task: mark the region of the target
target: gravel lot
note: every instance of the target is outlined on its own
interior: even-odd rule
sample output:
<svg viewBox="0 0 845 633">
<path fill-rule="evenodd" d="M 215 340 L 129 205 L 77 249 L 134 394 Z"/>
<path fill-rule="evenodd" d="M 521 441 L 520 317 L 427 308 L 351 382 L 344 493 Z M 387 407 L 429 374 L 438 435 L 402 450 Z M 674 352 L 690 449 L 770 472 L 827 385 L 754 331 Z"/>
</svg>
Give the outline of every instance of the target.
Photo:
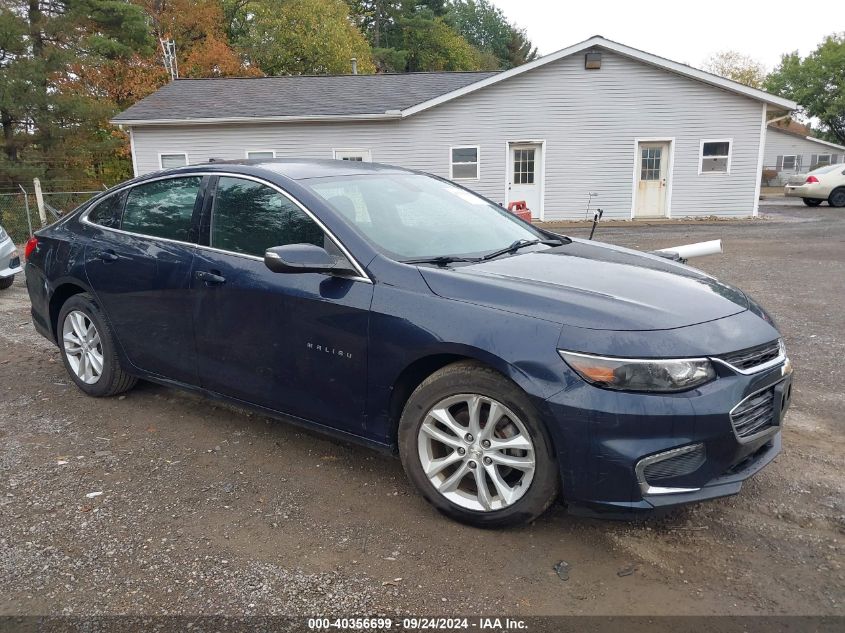
<svg viewBox="0 0 845 633">
<path fill-rule="evenodd" d="M 315 614 L 319 613 L 510 614 L 844 614 L 845 588 L 842 539 L 845 532 L 845 486 L 843 416 L 845 409 L 845 210 L 775 204 L 764 207 L 765 220 L 648 227 L 600 227 L 596 238 L 644 249 L 722 237 L 726 254 L 695 260 L 699 267 L 746 290 L 770 310 L 782 327 L 796 370 L 793 406 L 786 420 L 783 454 L 734 497 L 680 510 L 659 520 L 631 523 L 575 518 L 558 505 L 530 527 L 500 532 L 478 531 L 443 519 L 410 489 L 396 460 L 168 388 L 143 383 L 124 397 L 96 401 L 83 396 L 67 379 L 56 349 L 36 334 L 29 321 L 29 304 L 22 278 L 0 296 L 0 614 Z M 562 559 L 571 566 L 569 581 L 562 581 L 551 568 Z"/>
</svg>

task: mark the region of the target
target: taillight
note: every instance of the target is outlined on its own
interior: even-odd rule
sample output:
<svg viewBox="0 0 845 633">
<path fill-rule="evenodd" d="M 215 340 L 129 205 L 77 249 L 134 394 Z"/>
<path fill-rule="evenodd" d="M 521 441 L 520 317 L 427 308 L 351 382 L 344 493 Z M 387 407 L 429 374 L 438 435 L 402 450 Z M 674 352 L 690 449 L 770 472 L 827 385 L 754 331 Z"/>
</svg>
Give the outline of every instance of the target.
<svg viewBox="0 0 845 633">
<path fill-rule="evenodd" d="M 25 260 L 29 260 L 32 253 L 36 248 L 38 244 L 38 237 L 31 237 L 26 243 L 24 249 L 24 254 Z"/>
<path fill-rule="evenodd" d="M 811 175 L 806 178 L 805 183 L 806 184 L 818 183 L 819 182 L 818 178 L 812 175 Z"/>
</svg>

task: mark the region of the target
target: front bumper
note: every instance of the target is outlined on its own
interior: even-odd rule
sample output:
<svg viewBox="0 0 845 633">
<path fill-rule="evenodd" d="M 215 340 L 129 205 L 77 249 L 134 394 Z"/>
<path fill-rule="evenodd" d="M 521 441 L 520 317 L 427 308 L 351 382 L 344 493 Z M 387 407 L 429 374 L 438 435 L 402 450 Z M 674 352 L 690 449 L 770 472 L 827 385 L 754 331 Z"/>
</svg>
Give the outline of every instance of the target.
<svg viewBox="0 0 845 633">
<path fill-rule="evenodd" d="M 570 386 L 544 402 L 558 455 L 564 500 L 577 512 L 630 515 L 739 493 L 743 482 L 771 462 L 781 450 L 781 422 L 789 405 L 791 366 L 787 362 L 755 374 L 743 375 L 721 367 L 716 380 L 695 390 L 674 394 L 651 394 L 616 392 L 598 388 L 579 380 L 571 381 Z M 770 392 L 779 399 L 771 423 L 750 437 L 740 437 L 729 414 L 738 404 L 757 394 Z M 662 476 L 659 481 L 643 482 L 642 460 L 661 454 L 669 454 L 676 448 L 700 446 L 703 457 L 690 472 Z"/>
<path fill-rule="evenodd" d="M 0 242 L 0 278 L 7 278 L 23 271 L 21 261 L 14 244 L 8 237 Z"/>
</svg>

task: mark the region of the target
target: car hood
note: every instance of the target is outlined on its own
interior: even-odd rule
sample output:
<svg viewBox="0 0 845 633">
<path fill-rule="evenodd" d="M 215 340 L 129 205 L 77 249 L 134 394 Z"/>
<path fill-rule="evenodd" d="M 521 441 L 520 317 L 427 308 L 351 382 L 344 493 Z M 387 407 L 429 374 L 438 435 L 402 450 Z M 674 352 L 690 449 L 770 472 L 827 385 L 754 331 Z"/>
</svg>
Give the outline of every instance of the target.
<svg viewBox="0 0 845 633">
<path fill-rule="evenodd" d="M 571 244 L 499 258 L 486 262 L 448 268 L 420 267 L 420 271 L 432 291 L 441 297 L 474 303 L 545 319 L 565 325 L 602 330 L 660 330 L 677 328 L 719 319 L 745 311 L 750 305 L 742 292 L 695 269 L 657 256 L 610 245 L 575 239 Z"/>
</svg>

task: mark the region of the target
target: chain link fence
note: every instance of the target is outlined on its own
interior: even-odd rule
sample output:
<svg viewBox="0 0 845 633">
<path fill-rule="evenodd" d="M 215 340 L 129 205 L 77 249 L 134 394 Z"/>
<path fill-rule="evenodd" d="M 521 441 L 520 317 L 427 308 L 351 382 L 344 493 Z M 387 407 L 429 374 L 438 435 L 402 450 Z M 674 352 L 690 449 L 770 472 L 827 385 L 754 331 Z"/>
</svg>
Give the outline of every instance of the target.
<svg viewBox="0 0 845 633">
<path fill-rule="evenodd" d="M 8 233 L 16 244 L 23 244 L 30 236 L 30 230 L 35 231 L 42 227 L 36 197 L 33 192 L 16 192 L 8 190 L 0 191 L 0 224 Z M 43 191 L 42 195 L 45 205 L 48 224 L 53 222 L 58 216 L 71 211 L 101 191 Z M 27 206 L 29 213 L 27 217 Z"/>
</svg>

